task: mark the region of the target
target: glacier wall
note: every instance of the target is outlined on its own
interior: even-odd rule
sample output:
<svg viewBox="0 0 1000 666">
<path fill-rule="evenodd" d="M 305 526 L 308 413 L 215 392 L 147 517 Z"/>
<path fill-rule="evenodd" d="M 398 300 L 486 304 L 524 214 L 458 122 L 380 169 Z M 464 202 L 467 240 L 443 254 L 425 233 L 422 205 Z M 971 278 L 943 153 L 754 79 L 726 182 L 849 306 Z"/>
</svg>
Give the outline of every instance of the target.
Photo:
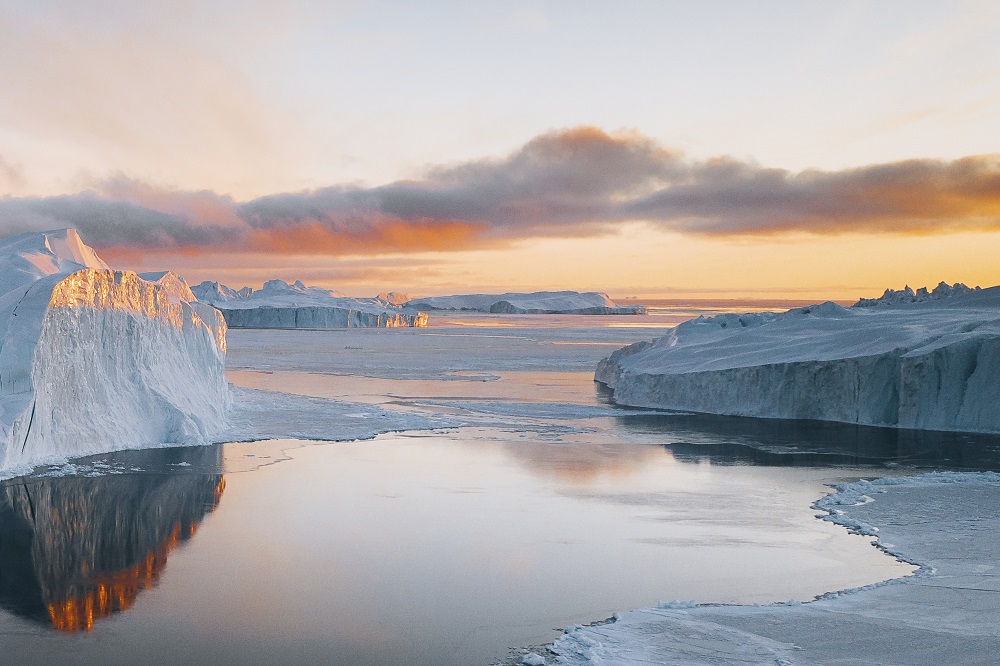
<svg viewBox="0 0 1000 666">
<path fill-rule="evenodd" d="M 148 281 L 134 273 L 84 266 L 73 261 L 56 266 L 57 271 L 27 269 L 17 284 L 0 297 L 0 471 L 23 470 L 40 463 L 111 450 L 175 444 L 206 443 L 225 427 L 230 398 L 224 372 L 226 326 L 220 312 L 196 302 L 184 281 L 168 272 Z M 34 266 L 57 246 L 46 238 L 39 249 L 15 252 L 11 262 Z"/>
<path fill-rule="evenodd" d="M 340 292 L 307 285 L 298 280 L 291 284 L 279 279 L 268 280 L 259 291 L 246 287 L 236 290 L 216 282 L 207 281 L 190 288 L 198 300 L 221 310 L 228 326 L 235 328 L 374 328 L 427 327 L 428 315 L 411 309 L 402 309 L 388 300 L 380 298 L 349 298 Z"/>
<path fill-rule="evenodd" d="M 741 323 L 731 315 L 687 322 L 657 341 L 638 343 L 619 350 L 599 363 L 594 378 L 612 388 L 614 400 L 621 405 L 754 417 L 822 420 L 876 426 L 1000 434 L 1000 293 L 993 289 L 969 296 L 964 302 L 941 305 L 919 303 L 857 311 L 836 306 L 816 306 L 815 311 L 757 315 Z"/>
<path fill-rule="evenodd" d="M 228 326 L 235 328 L 356 328 L 373 327 L 384 328 L 407 327 L 427 327 L 428 317 L 425 313 L 382 310 L 357 309 L 349 307 L 323 306 L 294 306 L 290 307 L 264 306 L 249 308 L 226 308 L 222 303 L 215 306 L 222 314 Z"/>
</svg>

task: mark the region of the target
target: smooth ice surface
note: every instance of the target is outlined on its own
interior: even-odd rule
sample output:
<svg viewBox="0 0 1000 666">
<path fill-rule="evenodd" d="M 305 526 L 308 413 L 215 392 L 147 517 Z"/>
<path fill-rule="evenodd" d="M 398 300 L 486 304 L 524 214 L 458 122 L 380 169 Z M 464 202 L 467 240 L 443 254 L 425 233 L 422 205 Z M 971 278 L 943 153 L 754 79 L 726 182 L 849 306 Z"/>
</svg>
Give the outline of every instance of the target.
<svg viewBox="0 0 1000 666">
<path fill-rule="evenodd" d="M 790 419 L 812 419 L 894 427 L 979 432 L 1000 432 L 1000 409 L 996 408 L 997 378 L 1000 374 L 1000 287 L 978 290 L 937 288 L 938 297 L 905 302 L 889 294 L 875 306 L 845 308 L 831 302 L 775 313 L 727 314 L 683 322 L 664 337 L 622 348 L 598 364 L 595 378 L 612 388 L 618 404 L 723 414 Z"/>
<path fill-rule="evenodd" d="M 610 624 L 571 628 L 545 654 L 545 663 L 566 665 L 615 664 L 813 664 L 993 664 L 1000 649 L 1000 578 L 995 557 L 1000 545 L 1000 475 L 993 473 L 966 474 L 932 473 L 926 475 L 847 484 L 817 505 L 832 513 L 830 519 L 856 530 L 877 535 L 881 547 L 922 566 L 916 576 L 852 593 L 830 595 L 812 603 L 760 607 L 728 606 L 677 607 L 668 605 L 623 614 Z"/>
<path fill-rule="evenodd" d="M 406 305 L 413 308 L 436 310 L 467 310 L 505 314 L 590 314 L 595 315 L 646 314 L 646 308 L 641 305 L 619 306 L 604 293 L 567 291 L 547 292 L 488 294 L 470 294 L 446 296 L 426 297 L 409 301 Z"/>
<path fill-rule="evenodd" d="M 230 402 L 224 374 L 225 324 L 216 310 L 197 303 L 184 281 L 171 273 L 140 275 L 111 269 L 71 230 L 24 234 L 0 241 L 0 445 L 0 473 L 29 469 L 33 464 L 101 451 L 176 443 L 206 443 L 225 427 L 225 413 Z"/>
<path fill-rule="evenodd" d="M 347 297 L 340 292 L 304 285 L 300 280 L 290 284 L 281 280 L 269 280 L 258 291 L 247 287 L 237 290 L 215 282 L 206 281 L 191 288 L 199 301 L 214 306 L 222 313 L 231 328 L 361 328 L 426 327 L 428 316 L 412 308 L 401 308 L 391 301 L 380 298 L 360 299 Z"/>
</svg>

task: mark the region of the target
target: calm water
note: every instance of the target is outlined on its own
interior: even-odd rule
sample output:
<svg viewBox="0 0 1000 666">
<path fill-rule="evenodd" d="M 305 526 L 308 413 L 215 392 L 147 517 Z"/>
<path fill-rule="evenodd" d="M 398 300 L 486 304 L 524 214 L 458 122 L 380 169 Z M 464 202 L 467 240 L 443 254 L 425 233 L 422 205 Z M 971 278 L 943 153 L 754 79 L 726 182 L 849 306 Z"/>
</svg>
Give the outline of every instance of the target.
<svg viewBox="0 0 1000 666">
<path fill-rule="evenodd" d="M 553 640 L 562 626 L 605 618 L 613 612 L 673 599 L 736 604 L 800 599 L 906 574 L 910 569 L 877 552 L 866 540 L 815 518 L 811 505 L 835 479 L 907 473 L 923 468 L 1000 469 L 997 438 L 909 433 L 868 428 L 667 414 L 616 409 L 583 369 L 631 334 L 614 326 L 575 325 L 518 327 L 452 325 L 420 332 L 232 332 L 230 380 L 238 384 L 458 418 L 468 426 L 438 431 L 385 434 L 372 441 L 321 443 L 280 440 L 112 454 L 77 461 L 74 475 L 13 479 L 0 484 L 0 640 L 5 663 L 203 663 L 486 664 L 506 656 L 508 648 Z"/>
</svg>

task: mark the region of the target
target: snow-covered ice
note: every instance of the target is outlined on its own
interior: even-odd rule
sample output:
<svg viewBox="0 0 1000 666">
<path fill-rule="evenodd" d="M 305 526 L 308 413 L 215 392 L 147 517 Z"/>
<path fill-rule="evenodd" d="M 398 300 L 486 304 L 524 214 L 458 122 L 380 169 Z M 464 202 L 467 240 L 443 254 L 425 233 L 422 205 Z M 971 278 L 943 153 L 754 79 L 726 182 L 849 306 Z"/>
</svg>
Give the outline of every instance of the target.
<svg viewBox="0 0 1000 666">
<path fill-rule="evenodd" d="M 198 302 L 182 279 L 171 273 L 144 274 L 113 270 L 70 229 L 58 231 L 23 234 L 0 241 L 0 464 L 0 471 L 25 470 L 41 462 L 111 450 L 177 443 L 205 443 L 225 428 L 229 397 L 224 371 L 226 325 L 217 311 Z"/>
<path fill-rule="evenodd" d="M 996 563 L 1000 529 L 1000 474 L 937 472 L 908 478 L 892 478 L 848 484 L 816 504 L 830 513 L 828 519 L 856 530 L 860 526 L 877 527 L 878 545 L 899 558 L 922 565 L 916 575 L 848 592 L 829 594 L 811 602 L 756 606 L 663 606 L 619 614 L 612 622 L 585 627 L 572 627 L 547 650 L 545 663 L 563 665 L 696 664 L 977 664 L 994 663 L 1000 648 L 1000 578 Z"/>
<path fill-rule="evenodd" d="M 625 347 L 599 363 L 594 378 L 613 389 L 615 402 L 622 405 L 771 418 L 810 419 L 893 427 L 974 432 L 1000 432 L 1000 411 L 996 403 L 997 378 L 1000 374 L 1000 286 L 987 289 L 950 288 L 943 284 L 932 292 L 938 296 L 908 301 L 889 292 L 877 305 L 864 301 L 849 309 L 830 302 L 780 313 L 730 314 L 698 318 L 680 324 L 662 338 Z"/>
<path fill-rule="evenodd" d="M 429 297 L 421 298 L 409 301 L 405 306 L 413 308 L 435 310 L 465 310 L 504 314 L 570 314 L 593 315 L 619 315 L 646 314 L 646 308 L 640 305 L 624 306 L 618 305 L 602 292 L 549 291 L 528 293 L 475 294 Z"/>
<path fill-rule="evenodd" d="M 207 281 L 191 288 L 200 302 L 213 306 L 221 312 L 229 326 L 235 328 L 363 328 L 426 327 L 428 322 L 427 315 L 412 308 L 401 308 L 390 299 L 374 298 L 367 299 L 349 298 L 340 292 L 304 285 L 300 280 L 290 284 L 282 280 L 268 280 L 259 291 L 246 287 L 236 290 L 216 282 Z"/>
</svg>

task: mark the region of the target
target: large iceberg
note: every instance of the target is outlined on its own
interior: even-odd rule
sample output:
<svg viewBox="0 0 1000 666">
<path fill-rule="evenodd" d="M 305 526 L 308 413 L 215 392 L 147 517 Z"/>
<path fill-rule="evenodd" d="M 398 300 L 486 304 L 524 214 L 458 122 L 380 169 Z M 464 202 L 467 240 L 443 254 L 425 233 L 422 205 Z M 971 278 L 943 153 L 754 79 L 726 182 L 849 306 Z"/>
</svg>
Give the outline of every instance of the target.
<svg viewBox="0 0 1000 666">
<path fill-rule="evenodd" d="M 637 315 L 646 314 L 646 309 L 643 305 L 624 306 L 618 305 L 602 292 L 550 291 L 527 293 L 478 294 L 426 297 L 409 301 L 406 306 L 414 308 L 436 310 L 460 310 L 507 314 L 570 314 L 593 315 Z"/>
<path fill-rule="evenodd" d="M 793 419 L 810 419 L 902 428 L 977 432 L 1000 432 L 1000 286 L 987 289 L 949 288 L 944 284 L 936 297 L 921 299 L 900 298 L 892 291 L 877 303 L 862 301 L 849 309 L 830 302 L 780 313 L 728 314 L 686 321 L 653 342 L 641 342 L 619 350 L 600 362 L 594 378 L 610 387 L 617 404 L 731 415 Z"/>
<path fill-rule="evenodd" d="M 230 328 L 362 328 L 427 327 L 428 315 L 411 308 L 401 308 L 388 300 L 377 298 L 349 298 L 340 292 L 304 285 L 300 280 L 290 284 L 282 280 L 269 280 L 258 291 L 247 287 L 236 290 L 209 280 L 191 288 L 200 302 L 213 306 L 221 312 Z"/>
<path fill-rule="evenodd" d="M 22 469 L 44 461 L 104 451 L 176 443 L 205 443 L 225 428 L 229 397 L 224 371 L 226 325 L 216 310 L 198 303 L 184 281 L 172 273 L 143 274 L 113 270 L 71 229 L 40 233 L 27 233 L 0 241 L 0 470 Z"/>
</svg>

